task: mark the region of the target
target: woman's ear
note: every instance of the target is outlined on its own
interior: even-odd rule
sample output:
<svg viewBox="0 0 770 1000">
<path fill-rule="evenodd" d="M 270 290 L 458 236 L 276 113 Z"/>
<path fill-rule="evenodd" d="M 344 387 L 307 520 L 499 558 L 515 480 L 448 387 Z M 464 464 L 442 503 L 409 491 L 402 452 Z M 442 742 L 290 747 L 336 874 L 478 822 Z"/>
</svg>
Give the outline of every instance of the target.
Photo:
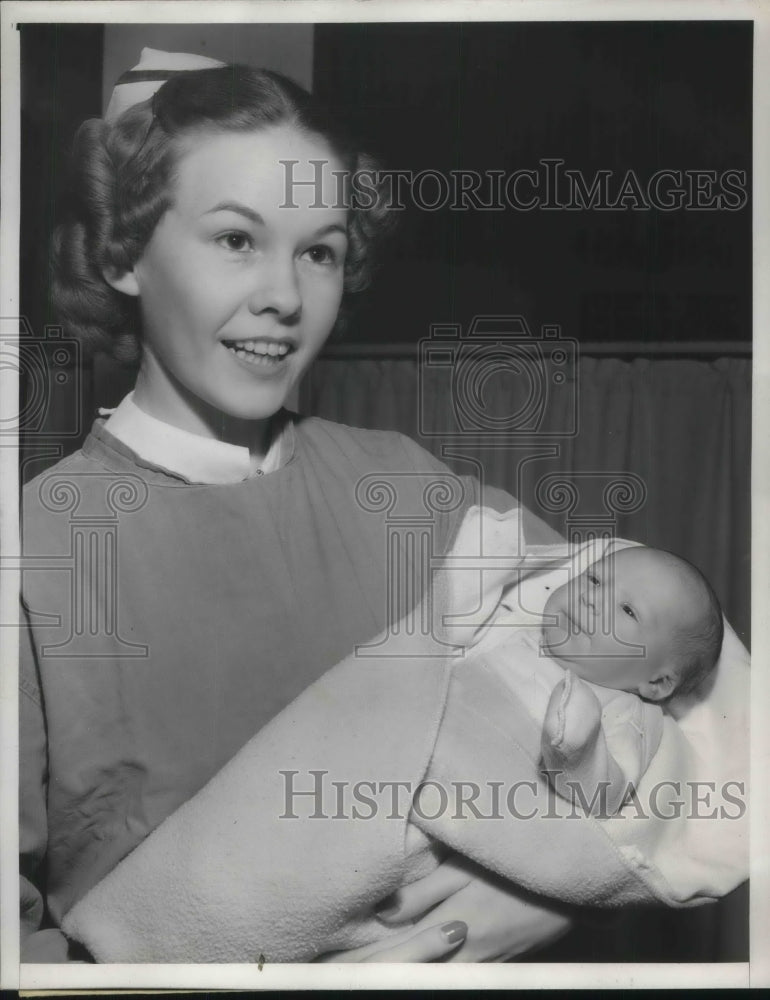
<svg viewBox="0 0 770 1000">
<path fill-rule="evenodd" d="M 676 673 L 671 669 L 667 668 L 663 668 L 660 672 L 638 686 L 637 692 L 643 699 L 654 702 L 662 701 L 670 696 L 674 692 L 676 685 Z"/>
<path fill-rule="evenodd" d="M 120 270 L 112 266 L 108 266 L 103 269 L 102 273 L 105 280 L 108 284 L 116 290 L 124 294 L 135 297 L 139 295 L 139 287 L 135 272 L 134 270 Z"/>
</svg>

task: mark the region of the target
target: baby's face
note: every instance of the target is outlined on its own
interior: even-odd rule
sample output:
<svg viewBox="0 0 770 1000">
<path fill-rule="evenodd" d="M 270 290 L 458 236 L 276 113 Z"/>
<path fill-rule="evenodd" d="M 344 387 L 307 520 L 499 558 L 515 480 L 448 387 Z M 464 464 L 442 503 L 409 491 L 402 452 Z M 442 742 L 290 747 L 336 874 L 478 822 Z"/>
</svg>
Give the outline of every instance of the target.
<svg viewBox="0 0 770 1000">
<path fill-rule="evenodd" d="M 669 683 L 676 680 L 674 641 L 677 631 L 697 620 L 699 609 L 697 596 L 672 558 L 654 549 L 635 547 L 622 550 L 592 564 L 581 574 L 554 592 L 546 603 L 542 645 L 547 653 L 582 678 L 602 686 L 633 692 L 656 701 L 670 693 Z"/>
</svg>

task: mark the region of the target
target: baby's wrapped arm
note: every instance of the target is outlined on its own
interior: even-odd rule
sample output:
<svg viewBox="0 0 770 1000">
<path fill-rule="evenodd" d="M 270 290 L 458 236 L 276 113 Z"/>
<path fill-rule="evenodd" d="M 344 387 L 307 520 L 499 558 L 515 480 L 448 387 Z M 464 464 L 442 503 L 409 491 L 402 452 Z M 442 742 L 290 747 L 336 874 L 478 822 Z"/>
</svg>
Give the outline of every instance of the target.
<svg viewBox="0 0 770 1000">
<path fill-rule="evenodd" d="M 552 693 L 547 709 L 542 732 L 542 764 L 552 786 L 560 796 L 580 806 L 592 816 L 606 816 L 617 812 L 623 804 L 630 785 L 641 776 L 643 764 L 640 760 L 638 775 L 626 774 L 611 752 L 602 722 L 602 705 L 591 686 L 568 670 L 565 678 L 557 684 Z"/>
</svg>

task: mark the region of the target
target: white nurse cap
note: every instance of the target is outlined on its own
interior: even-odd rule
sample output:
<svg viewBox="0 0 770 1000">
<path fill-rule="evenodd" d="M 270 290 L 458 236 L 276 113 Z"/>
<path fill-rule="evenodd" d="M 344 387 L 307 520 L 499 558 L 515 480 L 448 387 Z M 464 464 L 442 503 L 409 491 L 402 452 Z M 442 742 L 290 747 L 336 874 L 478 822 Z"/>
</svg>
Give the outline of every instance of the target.
<svg viewBox="0 0 770 1000">
<path fill-rule="evenodd" d="M 208 57 L 195 54 L 168 52 L 143 47 L 139 63 L 130 70 L 122 74 L 115 84 L 104 118 L 108 121 L 114 121 L 131 106 L 151 98 L 164 83 L 177 72 L 224 67 L 225 63 Z"/>
</svg>

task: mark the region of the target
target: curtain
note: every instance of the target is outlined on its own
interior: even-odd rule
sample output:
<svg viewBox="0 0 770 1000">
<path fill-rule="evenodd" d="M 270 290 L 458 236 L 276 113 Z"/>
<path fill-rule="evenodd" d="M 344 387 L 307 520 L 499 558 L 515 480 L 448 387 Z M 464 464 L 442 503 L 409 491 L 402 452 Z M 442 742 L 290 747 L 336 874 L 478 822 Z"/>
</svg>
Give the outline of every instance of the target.
<svg viewBox="0 0 770 1000">
<path fill-rule="evenodd" d="M 743 359 L 683 360 L 583 358 L 576 364 L 574 377 L 550 387 L 503 369 L 474 383 L 442 368 L 418 367 L 416 360 L 329 358 L 319 359 L 302 385 L 302 412 L 357 426 L 397 430 L 409 435 L 460 472 L 477 472 L 490 484 L 510 491 L 565 535 L 611 521 L 618 535 L 676 552 L 697 565 L 712 582 L 729 619 L 747 647 L 750 639 L 750 523 L 751 361 Z"/>
</svg>

